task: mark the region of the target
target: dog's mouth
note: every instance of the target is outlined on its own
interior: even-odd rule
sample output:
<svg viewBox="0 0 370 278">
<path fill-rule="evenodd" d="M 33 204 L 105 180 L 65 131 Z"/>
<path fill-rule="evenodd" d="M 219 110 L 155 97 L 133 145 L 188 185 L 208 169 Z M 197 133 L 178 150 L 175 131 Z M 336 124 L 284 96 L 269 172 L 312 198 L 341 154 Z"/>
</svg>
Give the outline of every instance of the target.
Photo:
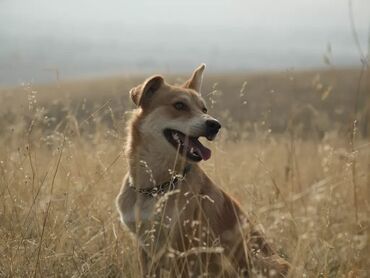
<svg viewBox="0 0 370 278">
<path fill-rule="evenodd" d="M 163 132 L 165 137 L 170 144 L 184 156 L 193 161 L 198 162 L 202 160 L 208 160 L 211 156 L 211 150 L 206 147 L 199 141 L 199 137 L 188 136 L 181 132 L 176 130 L 170 129 L 165 129 Z M 207 138 L 208 140 L 212 140 L 214 138 Z"/>
</svg>

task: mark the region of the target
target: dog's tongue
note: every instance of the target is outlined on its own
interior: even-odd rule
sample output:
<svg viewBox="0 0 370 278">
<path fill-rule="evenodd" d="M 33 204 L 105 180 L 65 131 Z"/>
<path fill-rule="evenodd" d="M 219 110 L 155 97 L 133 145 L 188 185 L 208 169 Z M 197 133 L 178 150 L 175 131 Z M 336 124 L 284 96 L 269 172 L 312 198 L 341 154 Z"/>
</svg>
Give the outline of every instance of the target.
<svg viewBox="0 0 370 278">
<path fill-rule="evenodd" d="M 199 155 L 201 156 L 203 160 L 208 160 L 211 156 L 211 150 L 204 146 L 198 139 L 194 138 L 193 137 L 190 141 L 190 146 L 198 150 Z"/>
</svg>

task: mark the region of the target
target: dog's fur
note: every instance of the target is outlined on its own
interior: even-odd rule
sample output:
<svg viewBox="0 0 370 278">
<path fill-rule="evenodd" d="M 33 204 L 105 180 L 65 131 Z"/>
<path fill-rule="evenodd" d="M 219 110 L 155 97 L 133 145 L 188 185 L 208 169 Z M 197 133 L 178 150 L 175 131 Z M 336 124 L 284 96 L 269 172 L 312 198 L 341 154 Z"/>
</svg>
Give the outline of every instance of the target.
<svg viewBox="0 0 370 278">
<path fill-rule="evenodd" d="M 117 199 L 117 206 L 122 220 L 138 239 L 141 253 L 141 261 L 142 276 L 160 277 L 166 272 L 172 277 L 197 277 L 203 273 L 212 276 L 252 276 L 256 273 L 261 273 L 268 277 L 285 277 L 289 269 L 289 264 L 277 254 L 261 233 L 242 211 L 238 203 L 212 182 L 196 162 L 192 161 L 170 144 L 163 134 L 164 129 L 174 129 L 193 137 L 206 136 L 206 120 L 215 120 L 206 113 L 205 103 L 200 94 L 204 65 L 200 65 L 193 73 L 190 79 L 181 86 L 168 85 L 161 76 L 150 77 L 142 84 L 130 90 L 131 99 L 137 106 L 128 125 L 128 139 L 126 147 L 129 169 Z M 137 192 L 143 188 L 150 188 L 170 180 L 174 174 L 181 174 L 187 164 L 192 164 L 191 169 L 176 186 L 175 190 L 170 190 L 165 194 L 149 197 Z M 173 104 L 180 101 L 186 105 L 185 109 L 176 109 Z"/>
</svg>

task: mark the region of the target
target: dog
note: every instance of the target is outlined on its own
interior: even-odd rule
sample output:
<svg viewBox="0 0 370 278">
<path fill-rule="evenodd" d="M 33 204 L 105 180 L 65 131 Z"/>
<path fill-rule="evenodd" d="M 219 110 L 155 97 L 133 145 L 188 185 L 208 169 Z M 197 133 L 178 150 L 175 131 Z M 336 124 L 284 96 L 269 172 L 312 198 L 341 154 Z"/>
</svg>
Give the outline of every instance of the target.
<svg viewBox="0 0 370 278">
<path fill-rule="evenodd" d="M 189 80 L 178 86 L 168 84 L 161 75 L 152 76 L 139 85 L 130 90 L 130 96 L 136 107 L 128 124 L 128 136 L 125 151 L 128 161 L 128 172 L 125 176 L 121 190 L 116 201 L 121 220 L 136 237 L 139 243 L 141 277 L 253 277 L 259 274 L 269 277 L 285 277 L 289 270 L 289 263 L 280 257 L 258 229 L 256 224 L 249 219 L 235 200 L 220 188 L 216 186 L 200 167 L 199 162 L 208 160 L 211 156 L 211 151 L 198 140 L 201 136 L 210 141 L 214 140 L 221 127 L 220 122 L 208 114 L 206 104 L 200 93 L 205 65 L 203 64 L 194 70 Z"/>
</svg>

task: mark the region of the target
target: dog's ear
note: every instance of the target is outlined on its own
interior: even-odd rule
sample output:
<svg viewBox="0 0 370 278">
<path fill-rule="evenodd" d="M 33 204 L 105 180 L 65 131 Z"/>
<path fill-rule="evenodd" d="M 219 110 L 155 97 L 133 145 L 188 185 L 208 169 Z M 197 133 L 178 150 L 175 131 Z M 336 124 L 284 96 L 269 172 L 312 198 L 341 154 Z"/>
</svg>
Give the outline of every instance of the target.
<svg viewBox="0 0 370 278">
<path fill-rule="evenodd" d="M 164 80 L 162 76 L 157 75 L 147 78 L 142 84 L 135 87 L 130 90 L 130 95 L 133 102 L 138 106 L 144 106 L 150 99 L 157 90 L 161 87 L 164 82 Z"/>
<path fill-rule="evenodd" d="M 196 91 L 200 93 L 203 79 L 203 72 L 206 66 L 203 62 L 198 68 L 196 68 L 192 74 L 192 75 L 189 80 L 186 81 L 183 86 L 186 88 L 194 89 Z"/>
</svg>

